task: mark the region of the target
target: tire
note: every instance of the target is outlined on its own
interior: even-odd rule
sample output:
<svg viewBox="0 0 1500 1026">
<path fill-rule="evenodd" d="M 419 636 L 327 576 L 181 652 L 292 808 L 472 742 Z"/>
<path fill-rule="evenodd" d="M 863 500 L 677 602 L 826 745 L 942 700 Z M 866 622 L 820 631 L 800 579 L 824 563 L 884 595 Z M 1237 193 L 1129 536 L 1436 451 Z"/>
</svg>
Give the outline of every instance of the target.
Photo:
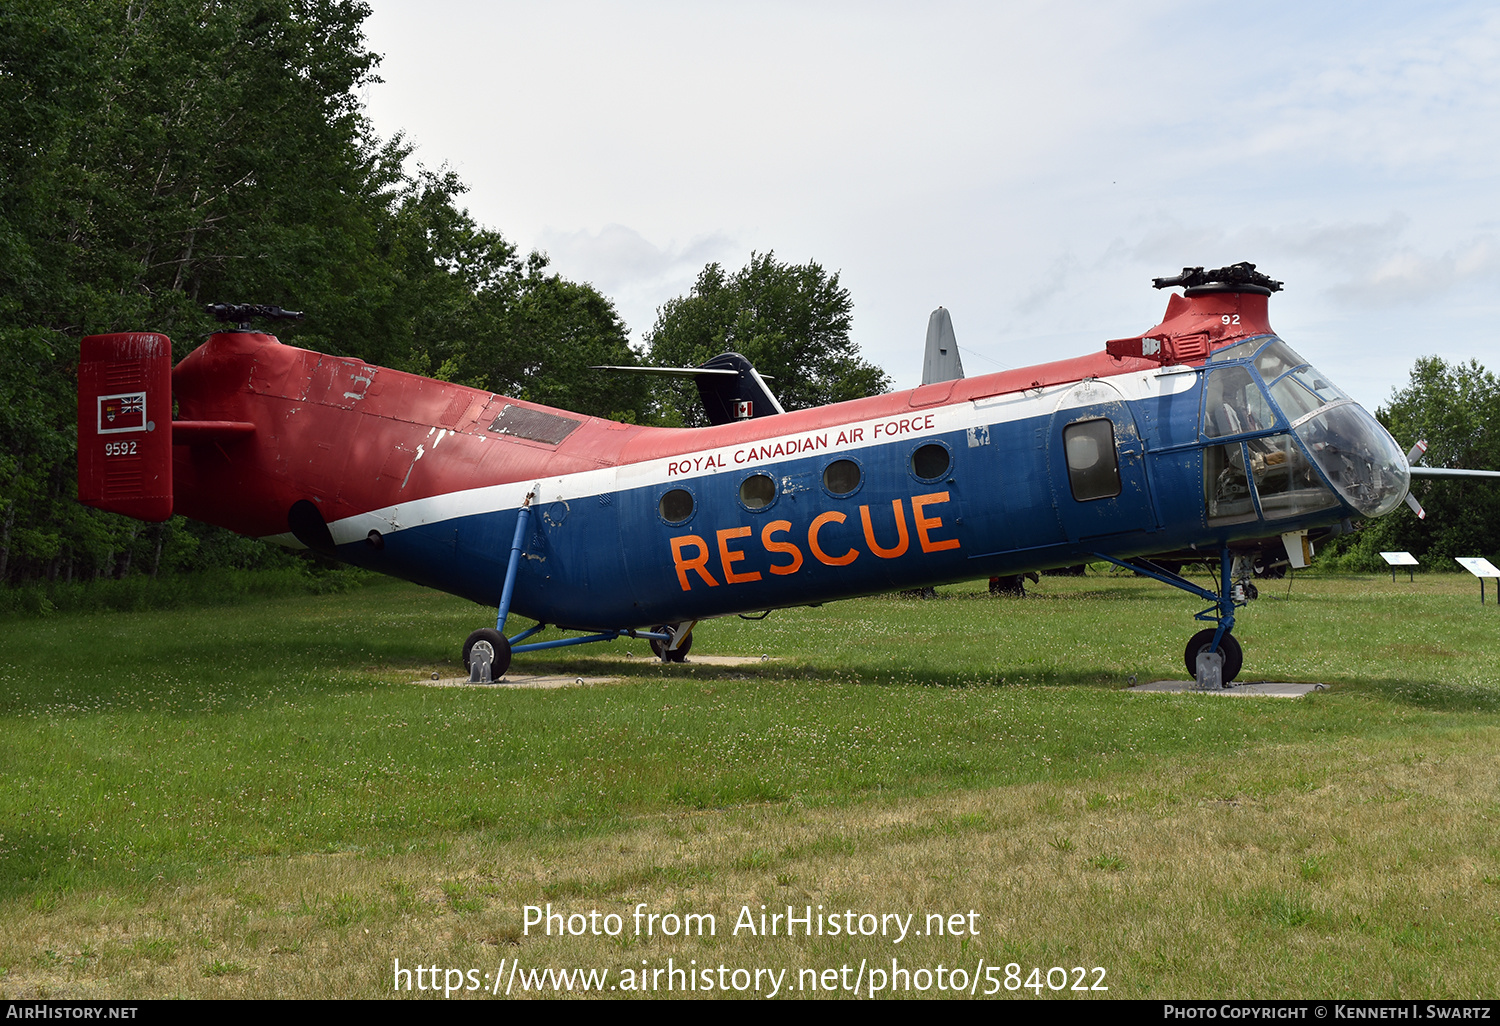
<svg viewBox="0 0 1500 1026">
<path fill-rule="evenodd" d="M 1222 683 L 1227 685 L 1237 677 L 1242 667 L 1243 655 L 1241 647 L 1232 634 L 1226 633 L 1220 640 L 1220 649 L 1223 659 L 1221 674 Z M 1189 641 L 1185 650 L 1185 663 L 1190 676 L 1196 677 L 1196 660 L 1200 652 L 1208 650 L 1213 640 L 1216 629 L 1206 629 L 1194 635 Z"/>
<path fill-rule="evenodd" d="M 668 642 L 657 639 L 650 639 L 650 646 L 654 654 L 663 661 L 681 663 L 685 660 L 691 648 L 693 632 L 689 631 L 676 650 L 668 650 Z M 668 633 L 675 630 L 675 625 L 658 625 L 652 630 L 657 633 Z"/>
<path fill-rule="evenodd" d="M 511 650 L 509 640 L 495 628 L 483 628 L 473 632 L 465 642 L 462 653 L 464 668 L 467 674 L 471 669 L 471 654 L 476 644 L 483 643 L 489 645 L 494 654 L 491 664 L 491 682 L 498 682 L 508 670 L 511 660 Z"/>
<path fill-rule="evenodd" d="M 994 596 L 1002 596 L 1025 597 L 1025 575 L 1016 574 L 993 577 L 989 578 L 989 595 Z"/>
</svg>

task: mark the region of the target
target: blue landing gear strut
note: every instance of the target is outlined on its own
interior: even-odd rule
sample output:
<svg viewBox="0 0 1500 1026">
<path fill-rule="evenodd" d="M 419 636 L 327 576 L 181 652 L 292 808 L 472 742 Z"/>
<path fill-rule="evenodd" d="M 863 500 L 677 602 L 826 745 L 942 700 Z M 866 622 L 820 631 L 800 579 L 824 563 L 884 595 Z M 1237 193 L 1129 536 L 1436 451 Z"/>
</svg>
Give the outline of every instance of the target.
<svg viewBox="0 0 1500 1026">
<path fill-rule="evenodd" d="M 1222 682 L 1227 687 L 1242 669 L 1243 655 L 1240 645 L 1231 633 L 1235 620 L 1234 609 L 1246 603 L 1237 599 L 1232 577 L 1234 558 L 1229 548 L 1220 551 L 1219 591 L 1215 592 L 1203 588 L 1178 574 L 1158 566 L 1143 558 L 1124 560 L 1102 553 L 1092 553 L 1094 558 L 1101 559 L 1201 597 L 1212 604 L 1194 615 L 1196 620 L 1216 623 L 1215 627 L 1200 631 L 1189 640 L 1184 656 L 1188 673 L 1196 675 L 1197 657 L 1200 653 L 1218 651 L 1222 657 Z"/>
<path fill-rule="evenodd" d="M 497 615 L 495 628 L 483 628 L 472 633 L 463 647 L 463 660 L 471 683 L 492 683 L 500 680 L 508 669 L 512 654 L 612 640 L 621 636 L 650 640 L 653 651 L 665 661 L 682 661 L 691 645 L 691 631 L 696 622 L 659 627 L 651 631 L 622 628 L 580 636 L 525 644 L 520 643 L 545 629 L 548 625 L 540 622 L 509 638 L 503 632 L 510 610 L 516 578 L 531 513 L 530 505 L 535 493 L 527 495 L 519 511 Z"/>
</svg>

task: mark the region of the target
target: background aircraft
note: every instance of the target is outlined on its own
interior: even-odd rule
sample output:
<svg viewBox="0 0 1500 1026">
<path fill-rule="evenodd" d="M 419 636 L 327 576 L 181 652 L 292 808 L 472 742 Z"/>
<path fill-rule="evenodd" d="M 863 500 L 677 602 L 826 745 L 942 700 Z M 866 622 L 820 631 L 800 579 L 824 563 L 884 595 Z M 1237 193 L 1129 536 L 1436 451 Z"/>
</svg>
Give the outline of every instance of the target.
<svg viewBox="0 0 1500 1026">
<path fill-rule="evenodd" d="M 681 430 L 617 423 L 284 345 L 246 322 L 286 312 L 264 307 L 215 307 L 234 327 L 215 334 L 173 368 L 168 338 L 150 333 L 86 337 L 79 369 L 79 496 L 84 503 L 152 521 L 180 514 L 421 583 L 497 607 L 497 626 L 474 631 L 462 650 L 477 679 L 499 679 L 514 653 L 626 636 L 648 638 L 663 659 L 684 658 L 697 620 L 1104 559 L 1186 590 L 1209 603 L 1184 655 L 1191 673 L 1201 652 L 1220 652 L 1225 683 L 1238 675 L 1242 653 L 1231 632 L 1246 591 L 1235 583 L 1255 562 L 1305 565 L 1313 540 L 1399 506 L 1411 481 L 1406 457 L 1377 421 L 1272 333 L 1266 304 L 1281 284 L 1243 264 L 1156 280 L 1156 287 L 1178 287 L 1160 324 L 1080 357 L 963 379 L 956 347 L 929 360 L 921 387 L 824 407 L 783 412 L 748 362 L 729 353 L 696 370 L 712 426 Z M 1208 590 L 1145 558 L 1165 553 L 1217 561 L 1217 588 Z M 941 351 L 953 337 L 951 323 L 940 309 L 928 332 Z M 526 643 L 549 623 L 582 635 Z M 520 633 L 502 634 L 511 611 L 538 622 Z"/>
</svg>

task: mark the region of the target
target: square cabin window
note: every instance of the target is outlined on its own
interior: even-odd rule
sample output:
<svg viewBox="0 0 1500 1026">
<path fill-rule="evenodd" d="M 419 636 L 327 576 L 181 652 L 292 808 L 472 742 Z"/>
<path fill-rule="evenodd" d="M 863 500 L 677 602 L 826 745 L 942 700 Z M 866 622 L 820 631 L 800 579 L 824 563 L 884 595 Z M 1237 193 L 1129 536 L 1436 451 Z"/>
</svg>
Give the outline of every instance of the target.
<svg viewBox="0 0 1500 1026">
<path fill-rule="evenodd" d="M 1080 502 L 1118 496 L 1122 491 L 1112 422 L 1108 419 L 1096 419 L 1067 425 L 1062 432 L 1072 495 Z"/>
</svg>

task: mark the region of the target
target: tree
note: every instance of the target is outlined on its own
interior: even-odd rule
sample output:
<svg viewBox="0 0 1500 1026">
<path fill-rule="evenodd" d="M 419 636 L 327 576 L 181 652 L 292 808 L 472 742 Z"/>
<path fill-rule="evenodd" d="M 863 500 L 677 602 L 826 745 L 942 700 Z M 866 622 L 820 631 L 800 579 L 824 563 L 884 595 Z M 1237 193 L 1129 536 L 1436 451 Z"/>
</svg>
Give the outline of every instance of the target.
<svg viewBox="0 0 1500 1026">
<path fill-rule="evenodd" d="M 578 412 L 632 422 L 642 418 L 649 406 L 650 383 L 639 375 L 617 375 L 591 369 L 597 366 L 635 365 L 641 361 L 629 345 L 628 332 L 611 302 L 590 285 L 570 282 L 545 272 L 545 257 L 532 253 L 520 292 L 505 324 L 504 337 L 509 358 L 495 367 L 496 376 L 516 390 L 507 394 Z"/>
<path fill-rule="evenodd" d="M 1418 358 L 1405 388 L 1395 391 L 1386 405 L 1377 410 L 1376 416 L 1404 449 L 1425 438 L 1429 450 L 1419 465 L 1457 469 L 1500 470 L 1500 380 L 1476 361 L 1452 365 L 1437 357 Z M 1430 566 L 1452 569 L 1451 557 L 1500 554 L 1500 483 L 1482 479 L 1413 477 L 1412 490 L 1428 514 L 1421 521 L 1404 505 L 1382 519 L 1365 524 L 1361 532 L 1334 550 L 1340 564 L 1351 569 L 1384 569 L 1379 551 L 1410 551 Z"/>
<path fill-rule="evenodd" d="M 5 409 L 0 455 L 0 580 L 124 573 L 142 565 L 141 549 L 164 541 L 163 531 L 78 506 L 74 498 L 74 367 L 82 334 L 148 328 L 172 334 L 181 356 L 211 327 L 199 302 L 243 297 L 295 307 L 306 299 L 361 295 L 360 278 L 371 279 L 370 256 L 405 154 L 398 146 L 377 146 L 360 112 L 357 89 L 370 80 L 377 58 L 364 49 L 360 29 L 369 7 L 355 0 L 34 0 L 0 4 L 0 354 L 0 403 Z"/>
<path fill-rule="evenodd" d="M 612 304 L 591 288 L 547 275 L 541 255 L 524 261 L 500 233 L 477 225 L 458 202 L 465 187 L 450 170 L 408 172 L 409 147 L 399 137 L 381 142 L 364 118 L 358 95 L 379 62 L 360 34 L 369 6 L 352 0 L 0 0 L 0 583 L 281 560 L 274 550 L 178 522 L 151 528 L 75 503 L 75 368 L 80 336 L 119 330 L 157 330 L 172 336 L 179 359 L 215 327 L 201 309 L 208 302 L 261 302 L 306 311 L 306 321 L 276 328 L 286 342 L 607 415 L 638 416 L 645 384 L 590 392 L 579 365 L 635 361 Z"/>
<path fill-rule="evenodd" d="M 752 253 L 748 265 L 730 275 L 717 263 L 710 263 L 700 273 L 689 295 L 670 300 L 659 311 L 656 323 L 646 338 L 650 363 L 660 366 L 694 366 L 728 350 L 744 354 L 762 375 L 773 378 L 772 388 L 786 409 L 798 409 L 854 399 L 887 391 L 892 383 L 882 369 L 859 358 L 857 345 L 851 340 L 852 302 L 837 273 L 830 276 L 814 261 L 801 266 L 779 263 L 771 253 Z M 688 424 L 706 424 L 693 385 L 668 385 L 668 405 L 680 412 Z"/>
<path fill-rule="evenodd" d="M 406 362 L 391 365 L 515 397 L 591 415 L 630 421 L 638 420 L 648 405 L 649 383 L 637 378 L 619 379 L 590 368 L 600 365 L 633 365 L 639 361 L 613 303 L 590 285 L 571 282 L 547 271 L 548 257 L 534 252 L 523 262 L 500 234 L 480 228 L 454 202 L 463 188 L 452 175 L 438 177 L 423 171 L 421 188 L 404 198 L 397 216 L 399 247 L 409 280 L 421 283 L 410 298 L 416 306 L 392 328 L 410 325 L 414 333 L 401 348 Z"/>
</svg>

